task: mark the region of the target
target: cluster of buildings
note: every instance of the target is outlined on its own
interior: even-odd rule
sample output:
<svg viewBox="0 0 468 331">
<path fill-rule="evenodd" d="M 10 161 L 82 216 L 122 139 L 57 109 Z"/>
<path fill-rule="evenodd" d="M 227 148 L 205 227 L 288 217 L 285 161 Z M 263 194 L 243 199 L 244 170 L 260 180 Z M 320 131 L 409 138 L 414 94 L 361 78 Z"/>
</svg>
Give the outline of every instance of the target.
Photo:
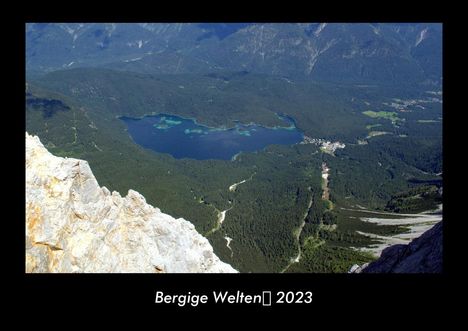
<svg viewBox="0 0 468 331">
<path fill-rule="evenodd" d="M 325 152 L 328 152 L 332 153 L 339 149 L 345 148 L 345 144 L 338 141 L 336 142 L 332 142 L 324 139 L 318 138 L 311 138 L 305 135 L 303 141 L 299 144 L 313 144 L 321 147 Z"/>
<path fill-rule="evenodd" d="M 385 102 L 382 104 L 395 109 L 400 112 L 410 112 L 411 110 L 407 108 L 411 106 L 422 108 L 420 109 L 424 109 L 426 108 L 420 104 L 425 103 L 442 103 L 441 99 L 437 97 L 426 97 L 425 99 L 403 100 L 396 98 L 393 99 L 394 102 L 390 102 L 390 103 Z M 441 96 L 441 92 L 434 92 L 430 91 L 427 93 L 432 92 L 431 94 L 437 96 Z"/>
</svg>

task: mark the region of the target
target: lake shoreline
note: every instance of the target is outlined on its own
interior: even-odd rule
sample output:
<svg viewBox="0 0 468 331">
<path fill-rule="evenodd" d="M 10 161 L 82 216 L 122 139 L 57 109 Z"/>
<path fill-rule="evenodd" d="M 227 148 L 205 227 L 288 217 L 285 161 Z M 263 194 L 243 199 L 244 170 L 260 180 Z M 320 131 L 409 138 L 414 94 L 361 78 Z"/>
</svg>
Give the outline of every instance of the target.
<svg viewBox="0 0 468 331">
<path fill-rule="evenodd" d="M 240 122 L 240 120 L 231 120 L 236 123 L 234 126 L 230 127 L 223 125 L 218 127 L 214 127 L 198 122 L 196 118 L 190 117 L 186 117 L 179 115 L 175 114 L 171 114 L 166 112 L 167 113 L 155 113 L 145 114 L 141 116 L 135 116 L 119 115 L 115 117 L 121 120 L 127 119 L 134 120 L 141 120 L 147 117 L 169 116 L 174 117 L 178 117 L 185 120 L 191 120 L 196 125 L 210 129 L 221 130 L 226 131 L 230 130 L 235 129 L 239 126 L 247 127 L 252 126 L 262 127 L 262 128 L 275 130 L 279 129 L 292 130 L 292 128 L 297 130 L 304 134 L 303 130 L 299 129 L 296 124 L 296 121 L 290 116 L 285 114 L 281 114 L 275 113 L 277 117 L 284 121 L 287 120 L 292 122 L 292 126 L 267 126 L 262 124 L 258 124 L 254 122 L 244 123 Z"/>
<path fill-rule="evenodd" d="M 186 158 L 200 160 L 214 159 L 221 160 L 232 160 L 234 156 L 238 155 L 243 152 L 258 152 L 271 145 L 295 145 L 303 140 L 303 132 L 296 128 L 292 118 L 280 117 L 291 124 L 287 127 L 275 127 L 271 128 L 253 123 L 245 125 L 239 122 L 232 128 L 221 127 L 217 128 L 201 125 L 194 119 L 163 113 L 156 115 L 149 115 L 138 117 L 120 116 L 119 119 L 127 125 L 127 132 L 135 143 L 145 148 L 151 149 L 155 152 L 169 154 L 176 159 Z"/>
</svg>

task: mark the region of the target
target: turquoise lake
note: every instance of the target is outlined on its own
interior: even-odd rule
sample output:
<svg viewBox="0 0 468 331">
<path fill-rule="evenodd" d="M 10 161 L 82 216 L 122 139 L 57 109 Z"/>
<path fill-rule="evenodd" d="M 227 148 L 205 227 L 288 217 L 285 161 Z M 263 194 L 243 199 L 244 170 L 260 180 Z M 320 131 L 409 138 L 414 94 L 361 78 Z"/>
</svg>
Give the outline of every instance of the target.
<svg viewBox="0 0 468 331">
<path fill-rule="evenodd" d="M 167 153 L 178 159 L 183 158 L 188 158 L 200 160 L 211 159 L 219 159 L 230 160 L 240 152 L 258 151 L 269 145 L 276 144 L 292 145 L 303 140 L 303 133 L 297 129 L 292 118 L 278 115 L 285 123 L 284 127 L 269 128 L 254 124 L 244 125 L 239 123 L 233 128 L 213 128 L 201 125 L 194 120 L 166 114 L 160 114 L 141 118 L 120 117 L 126 124 L 130 135 L 137 144 L 160 153 Z"/>
</svg>

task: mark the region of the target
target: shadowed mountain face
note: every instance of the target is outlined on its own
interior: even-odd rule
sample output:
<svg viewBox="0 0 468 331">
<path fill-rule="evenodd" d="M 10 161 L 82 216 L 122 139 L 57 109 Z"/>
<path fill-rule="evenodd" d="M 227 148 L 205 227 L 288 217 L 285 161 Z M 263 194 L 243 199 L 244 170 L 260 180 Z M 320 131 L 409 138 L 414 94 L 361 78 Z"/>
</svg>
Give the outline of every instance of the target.
<svg viewBox="0 0 468 331">
<path fill-rule="evenodd" d="M 442 261 L 443 257 L 442 250 L 443 245 L 442 243 L 443 237 L 442 232 L 443 224 L 440 222 L 426 232 L 420 237 L 414 240 L 409 245 L 395 245 L 385 249 L 379 259 L 369 264 L 362 272 L 365 273 L 438 273 L 442 272 Z"/>
<path fill-rule="evenodd" d="M 403 82 L 414 83 L 437 84 L 441 82 L 441 64 L 442 24 L 331 24 L 321 23 L 299 24 L 249 24 L 245 23 L 225 24 L 80 24 L 69 24 L 26 24 L 26 37 L 27 68 L 29 72 L 72 68 L 86 66 L 106 66 L 110 68 L 151 73 L 203 73 L 221 71 L 246 71 L 284 76 L 294 79 L 309 79 L 334 82 L 364 84 L 397 84 Z"/>
</svg>

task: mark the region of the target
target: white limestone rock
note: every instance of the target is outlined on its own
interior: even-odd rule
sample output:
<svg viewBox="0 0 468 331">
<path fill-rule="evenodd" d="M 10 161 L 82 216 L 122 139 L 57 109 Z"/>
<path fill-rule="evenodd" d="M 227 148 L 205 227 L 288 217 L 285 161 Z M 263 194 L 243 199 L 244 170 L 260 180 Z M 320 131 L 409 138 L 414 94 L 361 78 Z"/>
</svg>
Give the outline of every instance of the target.
<svg viewBox="0 0 468 331">
<path fill-rule="evenodd" d="M 71 273 L 75 272 L 98 273 L 194 273 L 205 272 L 220 273 L 237 271 L 217 257 L 207 239 L 200 235 L 191 223 L 181 218 L 176 219 L 147 204 L 144 197 L 131 189 L 123 199 L 118 192 L 110 192 L 107 188 L 99 186 L 87 162 L 82 160 L 57 157 L 50 154 L 37 137 L 26 134 L 26 273 Z"/>
</svg>

